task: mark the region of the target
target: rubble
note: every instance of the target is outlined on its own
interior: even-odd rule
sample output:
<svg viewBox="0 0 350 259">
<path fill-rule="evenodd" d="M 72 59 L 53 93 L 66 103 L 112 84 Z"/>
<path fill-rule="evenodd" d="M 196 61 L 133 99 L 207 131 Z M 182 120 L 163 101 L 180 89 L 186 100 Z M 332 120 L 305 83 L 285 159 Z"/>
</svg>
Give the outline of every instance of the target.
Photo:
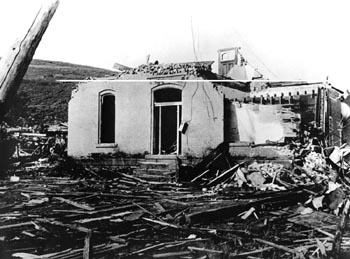
<svg viewBox="0 0 350 259">
<path fill-rule="evenodd" d="M 321 139 L 313 137 L 303 142 L 291 142 L 286 146 L 293 150 L 295 156 L 290 167 L 274 161 L 260 163 L 249 158 L 239 162 L 230 157 L 227 143 L 221 144 L 193 168 L 179 161 L 181 182 L 163 182 L 149 181 L 139 178 L 129 169 L 109 169 L 64 162 L 45 167 L 37 167 L 30 171 L 17 168 L 8 172 L 8 178 L 0 181 L 0 258 L 204 258 L 247 258 L 251 257 L 268 258 L 346 258 L 349 254 L 350 235 L 347 230 L 349 207 L 346 161 L 347 147 L 326 147 Z M 17 177 L 15 181 L 11 181 L 11 176 Z"/>
<path fill-rule="evenodd" d="M 194 75 L 198 75 L 202 73 L 211 72 L 211 66 L 213 62 L 211 61 L 207 61 L 180 63 L 159 64 L 156 60 L 154 63 L 150 63 L 146 65 L 145 64 L 135 68 L 126 71 L 127 74 L 137 74 L 141 73 L 146 74 L 150 74 L 153 76 L 170 75 L 179 74 Z"/>
</svg>

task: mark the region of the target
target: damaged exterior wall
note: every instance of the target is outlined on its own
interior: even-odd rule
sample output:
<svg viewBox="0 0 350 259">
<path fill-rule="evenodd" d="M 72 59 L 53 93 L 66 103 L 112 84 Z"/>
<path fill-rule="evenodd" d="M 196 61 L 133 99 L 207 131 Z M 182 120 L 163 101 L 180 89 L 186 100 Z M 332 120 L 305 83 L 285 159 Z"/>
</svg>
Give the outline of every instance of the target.
<svg viewBox="0 0 350 259">
<path fill-rule="evenodd" d="M 253 81 L 250 85 L 246 83 L 231 82 L 227 85 L 214 83 L 192 75 L 183 80 L 183 74 L 162 76 L 128 75 L 121 80 L 101 81 L 93 81 L 81 83 L 75 91 L 69 104 L 69 113 L 68 154 L 75 157 L 83 157 L 95 153 L 112 153 L 121 152 L 133 155 L 145 154 L 160 155 L 168 155 L 172 154 L 197 157 L 201 157 L 224 141 L 232 143 L 243 142 L 265 143 L 269 141 L 282 141 L 288 138 L 299 137 L 309 122 L 315 122 L 324 132 L 329 145 L 339 145 L 341 141 L 340 122 L 341 124 L 339 93 L 327 84 L 320 83 L 310 84 L 306 82 L 291 86 L 288 82 L 269 83 L 266 88 L 266 83 L 258 83 Z M 100 143 L 101 103 L 101 97 L 105 94 L 115 95 L 115 120 L 113 142 L 109 143 Z M 165 121 L 171 126 L 172 134 L 172 141 L 176 143 L 174 150 L 163 152 L 162 141 L 169 135 L 162 133 L 167 132 L 169 128 L 159 132 L 160 124 Z M 176 126 L 185 125 L 183 132 L 179 133 Z M 176 101 L 172 96 L 177 93 L 181 93 Z M 158 91 L 164 89 L 173 89 L 174 92 Z M 157 101 L 155 96 L 157 92 L 162 97 Z"/>
<path fill-rule="evenodd" d="M 114 153 L 119 151 L 130 154 L 151 154 L 153 143 L 153 93 L 159 88 L 179 88 L 182 92 L 182 123 L 186 122 L 188 126 L 187 130 L 181 136 L 181 155 L 188 155 L 200 157 L 206 154 L 207 150 L 216 146 L 223 141 L 223 94 L 217 91 L 210 82 L 180 82 L 176 85 L 167 83 L 157 79 L 157 81 L 129 81 L 114 80 L 109 82 L 103 81 L 94 81 L 81 83 L 73 94 L 69 104 L 69 115 L 68 152 L 69 156 L 80 157 L 87 156 L 93 153 Z M 111 93 L 115 95 L 115 143 L 99 143 L 100 113 L 100 98 L 103 93 Z M 133 79 L 146 79 L 133 76 Z M 202 79 L 193 77 L 189 79 Z"/>
<path fill-rule="evenodd" d="M 348 109 L 349 109 L 350 105 L 350 95 L 349 95 L 345 98 L 344 103 L 342 108 L 343 118 L 343 128 L 342 135 L 344 142 L 345 143 L 350 144 L 350 113 Z"/>
<path fill-rule="evenodd" d="M 254 104 L 234 103 L 237 117 L 239 140 L 242 141 L 253 142 L 257 144 L 265 143 L 268 141 L 273 141 L 275 142 L 283 140 L 286 138 L 294 138 L 298 136 L 300 119 L 300 114 L 288 107 L 284 107 L 281 105 L 268 105 Z"/>
<path fill-rule="evenodd" d="M 225 140 L 232 143 L 237 142 L 252 142 L 256 144 L 261 144 L 270 141 L 280 141 L 286 138 L 295 138 L 301 136 L 303 131 L 307 128 L 309 123 L 315 122 L 318 127 L 324 132 L 325 138 L 329 145 L 341 145 L 341 121 L 340 102 L 339 97 L 341 92 L 324 83 L 296 83 L 291 87 L 288 82 L 276 82 L 277 87 L 271 87 L 270 82 L 268 88 L 265 83 L 252 82 L 251 86 L 252 92 L 243 97 L 233 98 L 231 96 L 225 100 Z"/>
</svg>

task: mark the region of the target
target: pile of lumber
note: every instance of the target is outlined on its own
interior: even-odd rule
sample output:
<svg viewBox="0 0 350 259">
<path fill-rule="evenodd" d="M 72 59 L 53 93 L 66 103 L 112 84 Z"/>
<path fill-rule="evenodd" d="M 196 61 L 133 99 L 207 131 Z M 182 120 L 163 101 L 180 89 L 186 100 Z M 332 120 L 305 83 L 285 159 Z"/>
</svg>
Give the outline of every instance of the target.
<svg viewBox="0 0 350 259">
<path fill-rule="evenodd" d="M 349 206 L 349 146 L 327 147 L 318 139 L 312 138 L 307 142 L 289 144 L 294 153 L 293 163 L 289 167 L 272 161 L 260 163 L 251 159 L 239 162 L 230 157 L 227 143 L 222 143 L 194 167 L 184 165 L 179 158 L 179 182 L 157 182 L 140 179 L 129 169 L 110 170 L 105 168 L 65 163 L 46 168 L 38 167 L 30 171 L 18 168 L 8 173 L 8 177 L 0 182 L 0 258 L 54 258 L 58 259 L 81 258 L 350 258 L 350 234 L 348 230 Z"/>
<path fill-rule="evenodd" d="M 206 183 L 210 187 L 202 189 L 188 184 L 148 182 L 121 171 L 111 171 L 99 168 L 85 167 L 81 173 L 70 176 L 61 176 L 52 169 L 31 175 L 17 171 L 17 177 L 0 181 L 0 234 L 1 258 L 168 258 L 176 257 L 181 258 L 221 258 L 226 256 L 230 258 L 246 258 L 250 256 L 268 258 L 289 258 L 300 257 L 319 258 L 333 254 L 333 247 L 339 246 L 339 251 L 349 251 L 350 235 L 344 229 L 348 213 L 348 202 L 344 195 L 342 207 L 338 215 L 320 206 L 315 198 L 321 191 L 318 184 L 306 184 L 279 190 L 262 190 L 245 188 L 226 188 L 215 178 Z M 232 166 L 229 172 L 237 172 L 244 165 L 238 164 Z M 339 192 L 348 193 L 344 186 L 336 186 Z"/>
</svg>

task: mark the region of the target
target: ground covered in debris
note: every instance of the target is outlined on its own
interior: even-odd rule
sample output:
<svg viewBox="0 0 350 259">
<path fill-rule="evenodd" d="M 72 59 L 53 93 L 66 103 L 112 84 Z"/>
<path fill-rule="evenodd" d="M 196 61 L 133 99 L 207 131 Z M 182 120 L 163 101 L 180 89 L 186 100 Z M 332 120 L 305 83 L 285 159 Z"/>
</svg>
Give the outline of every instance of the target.
<svg viewBox="0 0 350 259">
<path fill-rule="evenodd" d="M 4 180 L 0 180 L 0 258 L 7 258 L 172 258 L 350 258 L 350 235 L 347 223 L 350 203 L 348 199 L 349 192 L 347 172 L 347 156 L 350 151 L 347 147 L 326 147 L 315 138 L 304 144 L 289 144 L 294 153 L 293 164 L 289 166 L 276 163 L 258 163 L 250 159 L 239 163 L 228 157 L 225 145 L 221 145 L 191 171 L 182 165 L 179 173 L 186 174 L 182 183 L 149 181 L 136 177 L 130 169 L 114 170 L 79 165 L 67 160 L 44 166 L 15 169 L 9 172 Z"/>
</svg>

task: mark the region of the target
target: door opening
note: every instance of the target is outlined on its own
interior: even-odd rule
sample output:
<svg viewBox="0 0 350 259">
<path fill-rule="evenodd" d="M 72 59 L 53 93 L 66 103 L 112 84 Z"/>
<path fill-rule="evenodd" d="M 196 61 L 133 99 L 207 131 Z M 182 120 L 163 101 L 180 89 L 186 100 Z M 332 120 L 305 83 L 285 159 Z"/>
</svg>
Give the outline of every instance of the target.
<svg viewBox="0 0 350 259">
<path fill-rule="evenodd" d="M 181 90 L 172 88 L 166 88 L 155 91 L 154 96 L 153 119 L 153 154 L 167 155 L 172 154 L 181 154 L 181 134 L 178 129 L 181 122 L 182 105 L 181 100 Z"/>
</svg>

